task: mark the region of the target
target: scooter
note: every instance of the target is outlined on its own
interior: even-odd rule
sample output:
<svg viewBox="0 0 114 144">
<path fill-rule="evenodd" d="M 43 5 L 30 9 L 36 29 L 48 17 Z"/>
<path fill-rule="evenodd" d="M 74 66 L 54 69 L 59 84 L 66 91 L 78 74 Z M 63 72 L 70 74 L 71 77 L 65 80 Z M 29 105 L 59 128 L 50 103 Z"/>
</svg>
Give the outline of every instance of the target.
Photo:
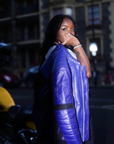
<svg viewBox="0 0 114 144">
<path fill-rule="evenodd" d="M 20 105 L 16 105 L 13 99 L 10 94 L 4 87 L 0 87 L 0 144 L 36 144 L 37 142 L 37 132 L 36 127 L 33 121 L 32 114 L 32 105 L 24 106 L 26 107 L 21 107 Z M 7 46 L 0 47 L 0 68 L 3 66 L 7 65 L 10 63 L 12 55 L 12 48 Z"/>
</svg>

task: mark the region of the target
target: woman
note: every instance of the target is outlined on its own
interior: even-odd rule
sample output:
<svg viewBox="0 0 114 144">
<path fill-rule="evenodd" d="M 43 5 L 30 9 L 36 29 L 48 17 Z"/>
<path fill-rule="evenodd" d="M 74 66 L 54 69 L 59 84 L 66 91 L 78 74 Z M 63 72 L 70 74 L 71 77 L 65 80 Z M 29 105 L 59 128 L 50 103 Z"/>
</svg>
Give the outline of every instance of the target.
<svg viewBox="0 0 114 144">
<path fill-rule="evenodd" d="M 87 77 L 89 78 L 91 75 L 90 64 L 88 59 L 77 37 L 77 26 L 75 22 L 72 17 L 65 15 L 55 15 L 50 22 L 47 28 L 44 41 L 41 48 L 42 52 L 43 61 L 40 69 L 37 76 L 35 84 L 34 95 L 33 114 L 38 133 L 38 138 L 41 143 L 48 144 L 82 144 L 88 142 L 94 143 L 90 140 L 90 129 L 89 122 L 90 124 L 89 117 L 90 117 L 89 110 L 88 82 Z"/>
</svg>

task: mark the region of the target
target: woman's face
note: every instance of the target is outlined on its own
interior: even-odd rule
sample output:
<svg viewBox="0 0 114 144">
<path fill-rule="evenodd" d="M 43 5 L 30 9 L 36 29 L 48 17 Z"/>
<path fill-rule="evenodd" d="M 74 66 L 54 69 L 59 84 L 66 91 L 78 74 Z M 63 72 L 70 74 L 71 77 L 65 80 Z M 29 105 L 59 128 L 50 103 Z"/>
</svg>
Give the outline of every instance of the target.
<svg viewBox="0 0 114 144">
<path fill-rule="evenodd" d="M 56 37 L 56 41 L 57 43 L 65 41 L 64 40 L 63 35 L 67 34 L 65 33 L 69 33 L 74 36 L 75 36 L 75 28 L 73 23 L 70 19 L 66 18 L 65 18 L 62 23 Z"/>
</svg>

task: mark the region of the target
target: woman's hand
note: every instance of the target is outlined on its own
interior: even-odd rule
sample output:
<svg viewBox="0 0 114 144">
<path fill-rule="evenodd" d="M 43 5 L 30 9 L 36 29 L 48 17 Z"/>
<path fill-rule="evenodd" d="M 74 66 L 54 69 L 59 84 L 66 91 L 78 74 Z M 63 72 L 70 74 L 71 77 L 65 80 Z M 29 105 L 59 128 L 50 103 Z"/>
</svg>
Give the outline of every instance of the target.
<svg viewBox="0 0 114 144">
<path fill-rule="evenodd" d="M 69 33 L 67 33 L 63 35 L 63 40 L 65 40 L 61 43 L 64 45 L 70 45 L 75 46 L 79 44 L 80 44 L 79 40 L 74 36 Z"/>
<path fill-rule="evenodd" d="M 86 66 L 87 76 L 89 79 L 91 76 L 91 72 L 90 63 L 88 58 L 85 52 L 81 46 L 78 47 L 74 50 L 77 57 L 77 60 L 80 61 L 81 65 L 85 65 Z M 65 33 L 67 34 L 63 35 L 63 40 L 65 40 L 61 43 L 64 45 L 70 45 L 75 46 L 80 44 L 79 40 L 75 37 L 69 33 Z"/>
</svg>

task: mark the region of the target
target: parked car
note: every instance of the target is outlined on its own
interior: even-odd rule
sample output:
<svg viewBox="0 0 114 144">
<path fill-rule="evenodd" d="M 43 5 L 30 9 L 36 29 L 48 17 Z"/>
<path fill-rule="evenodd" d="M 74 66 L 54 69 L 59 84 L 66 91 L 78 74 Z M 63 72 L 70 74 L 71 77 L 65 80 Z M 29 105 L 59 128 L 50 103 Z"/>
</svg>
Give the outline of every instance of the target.
<svg viewBox="0 0 114 144">
<path fill-rule="evenodd" d="M 0 86 L 6 87 L 7 86 L 11 86 L 9 87 L 14 86 L 15 86 L 15 87 L 20 85 L 21 83 L 21 78 L 13 73 L 12 69 L 11 64 L 12 59 L 14 50 L 12 46 L 5 43 L 0 43 Z"/>
<path fill-rule="evenodd" d="M 16 87 L 20 85 L 21 83 L 21 78 L 18 76 L 14 74 L 10 71 L 6 70 L 3 69 L 0 73 L 0 86 L 7 87 Z"/>
<path fill-rule="evenodd" d="M 35 79 L 38 71 L 39 69 L 39 65 L 35 65 L 37 66 L 32 67 L 23 73 L 23 83 L 29 88 L 33 88 Z"/>
</svg>

